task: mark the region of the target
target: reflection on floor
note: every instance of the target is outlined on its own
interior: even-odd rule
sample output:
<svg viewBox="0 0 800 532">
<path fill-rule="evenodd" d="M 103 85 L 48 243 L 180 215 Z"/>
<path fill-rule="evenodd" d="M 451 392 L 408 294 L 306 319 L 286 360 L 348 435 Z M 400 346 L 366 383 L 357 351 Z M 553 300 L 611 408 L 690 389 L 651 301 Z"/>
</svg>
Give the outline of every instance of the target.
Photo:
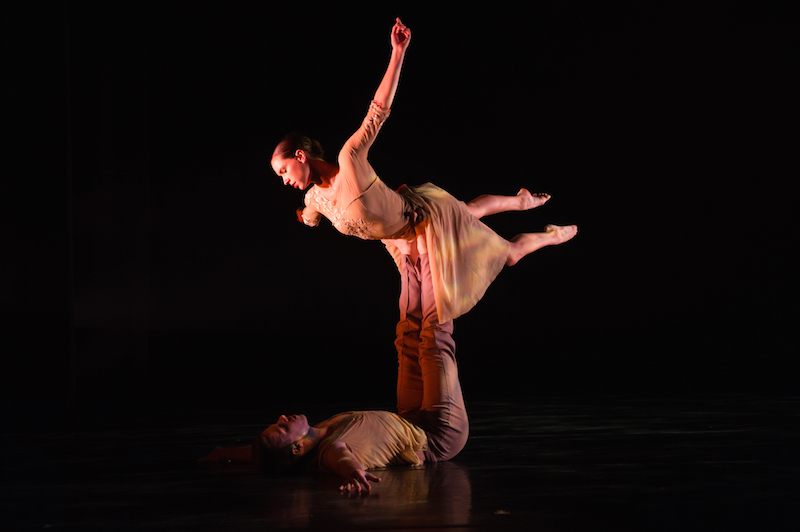
<svg viewBox="0 0 800 532">
<path fill-rule="evenodd" d="M 193 461 L 214 446 L 244 444 L 266 421 L 253 412 L 185 414 L 127 422 L 98 422 L 74 430 L 42 433 L 6 433 L 3 437 L 2 525 L 5 530 L 119 530 L 220 531 L 293 529 L 366 530 L 601 530 L 797 530 L 800 525 L 800 459 L 800 398 L 718 397 L 687 400 L 650 400 L 622 398 L 471 404 L 472 434 L 467 449 L 452 462 L 418 468 L 389 468 L 378 473 L 383 479 L 367 497 L 340 495 L 336 479 L 318 473 L 274 479 L 260 477 L 246 466 L 235 464 L 201 464 Z M 313 423 L 334 412 L 330 407 L 306 409 Z"/>
</svg>

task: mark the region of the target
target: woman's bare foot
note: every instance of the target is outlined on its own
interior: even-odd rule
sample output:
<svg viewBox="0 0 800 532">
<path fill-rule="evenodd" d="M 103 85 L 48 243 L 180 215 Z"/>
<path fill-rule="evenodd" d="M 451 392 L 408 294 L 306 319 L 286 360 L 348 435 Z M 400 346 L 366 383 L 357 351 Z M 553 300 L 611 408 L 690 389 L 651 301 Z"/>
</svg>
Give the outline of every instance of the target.
<svg viewBox="0 0 800 532">
<path fill-rule="evenodd" d="M 516 194 L 520 201 L 520 210 L 529 210 L 545 204 L 551 197 L 548 193 L 540 193 L 532 194 L 527 189 L 523 188 Z"/>
<path fill-rule="evenodd" d="M 577 225 L 560 226 L 552 224 L 550 224 L 545 227 L 545 234 L 552 234 L 555 240 L 554 244 L 560 244 L 572 239 L 576 235 L 578 230 Z"/>
<path fill-rule="evenodd" d="M 478 197 L 466 204 L 467 210 L 474 216 L 479 219 L 485 216 L 510 211 L 522 211 L 532 209 L 540 206 L 547 202 L 550 198 L 549 194 L 543 193 L 531 194 L 528 190 L 523 188 L 514 196 L 504 196 L 485 194 Z"/>
<path fill-rule="evenodd" d="M 506 266 L 513 266 L 524 257 L 533 252 L 546 246 L 561 244 L 573 238 L 577 233 L 578 229 L 576 225 L 563 226 L 551 225 L 547 225 L 545 232 L 539 233 L 527 233 L 518 235 L 510 241 L 509 253 L 506 262 Z"/>
</svg>

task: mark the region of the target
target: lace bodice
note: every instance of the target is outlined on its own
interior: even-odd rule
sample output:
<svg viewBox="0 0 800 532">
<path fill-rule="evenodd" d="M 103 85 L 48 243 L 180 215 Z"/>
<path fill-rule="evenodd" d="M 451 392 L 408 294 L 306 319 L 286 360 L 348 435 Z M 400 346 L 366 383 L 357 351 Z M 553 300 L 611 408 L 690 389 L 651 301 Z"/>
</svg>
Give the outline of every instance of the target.
<svg viewBox="0 0 800 532">
<path fill-rule="evenodd" d="M 331 221 L 332 225 L 341 233 L 351 236 L 355 236 L 364 239 L 373 239 L 371 230 L 375 224 L 363 218 L 349 218 L 347 215 L 347 209 L 343 207 L 335 201 L 330 200 L 320 193 L 318 187 L 314 187 L 307 193 L 306 200 L 307 204 L 315 206 L 318 211 Z M 305 222 L 309 225 L 316 225 L 316 223 Z"/>
</svg>

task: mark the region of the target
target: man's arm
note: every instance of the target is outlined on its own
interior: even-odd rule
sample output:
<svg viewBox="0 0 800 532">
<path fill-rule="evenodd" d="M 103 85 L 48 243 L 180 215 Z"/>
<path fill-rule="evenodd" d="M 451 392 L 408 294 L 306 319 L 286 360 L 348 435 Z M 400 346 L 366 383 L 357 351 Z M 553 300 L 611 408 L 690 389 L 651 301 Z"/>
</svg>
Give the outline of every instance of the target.
<svg viewBox="0 0 800 532">
<path fill-rule="evenodd" d="M 333 444 L 331 451 L 327 454 L 326 460 L 328 467 L 344 478 L 344 484 L 340 485 L 340 490 L 360 492 L 364 489 L 368 491 L 371 489 L 370 481 L 376 482 L 380 482 L 381 479 L 365 471 L 364 466 L 356 458 L 348 448 L 345 442 L 338 441 Z"/>
<path fill-rule="evenodd" d="M 235 462 L 252 462 L 252 448 L 251 444 L 246 446 L 226 447 L 216 447 L 206 456 L 197 460 L 201 462 L 222 462 L 226 461 Z"/>
</svg>

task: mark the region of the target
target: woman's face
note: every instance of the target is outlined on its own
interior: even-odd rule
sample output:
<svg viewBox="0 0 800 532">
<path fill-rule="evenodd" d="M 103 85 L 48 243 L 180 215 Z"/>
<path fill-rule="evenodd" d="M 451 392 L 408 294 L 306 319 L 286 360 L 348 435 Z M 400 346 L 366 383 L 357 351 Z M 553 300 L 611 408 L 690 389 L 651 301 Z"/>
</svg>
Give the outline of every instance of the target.
<svg viewBox="0 0 800 532">
<path fill-rule="evenodd" d="M 278 156 L 272 159 L 271 164 L 273 170 L 283 181 L 284 185 L 292 186 L 297 189 L 304 190 L 308 188 L 311 182 L 311 168 L 308 163 L 306 153 L 301 150 L 297 150 L 294 157 L 289 158 L 285 158 Z"/>
<path fill-rule="evenodd" d="M 307 435 L 310 427 L 307 419 L 304 414 L 287 416 L 281 415 L 276 422 L 265 429 L 262 433 L 269 438 L 271 444 L 277 448 L 283 447 L 299 440 Z"/>
</svg>

